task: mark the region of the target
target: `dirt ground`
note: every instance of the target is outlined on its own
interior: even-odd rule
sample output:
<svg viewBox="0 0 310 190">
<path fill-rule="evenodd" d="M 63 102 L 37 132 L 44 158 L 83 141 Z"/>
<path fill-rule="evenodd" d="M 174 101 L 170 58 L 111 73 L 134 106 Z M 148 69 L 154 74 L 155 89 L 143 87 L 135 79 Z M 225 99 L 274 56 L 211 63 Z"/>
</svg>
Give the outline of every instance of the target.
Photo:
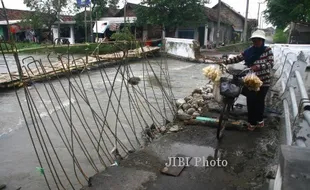
<svg viewBox="0 0 310 190">
<path fill-rule="evenodd" d="M 275 177 L 276 168 L 278 153 L 277 149 L 279 140 L 279 124 L 273 115 L 266 119 L 266 126 L 262 129 L 257 129 L 253 132 L 247 131 L 232 130 L 226 131 L 222 141 L 218 142 L 216 138 L 216 128 L 211 126 L 193 125 L 184 125 L 178 122 L 179 131 L 169 133 L 161 137 L 142 150 L 131 154 L 117 166 L 111 167 L 105 171 L 93 177 L 92 182 L 92 187 L 85 187 L 84 190 L 103 189 L 112 190 L 134 190 L 138 189 L 157 190 L 187 190 L 191 189 L 199 190 L 212 189 L 216 190 L 223 189 L 268 189 L 268 182 Z M 178 177 L 170 176 L 161 173 L 160 171 L 168 161 L 168 157 L 176 156 L 178 153 L 192 158 L 189 166 L 184 169 Z M 213 159 L 226 160 L 228 164 L 226 167 L 219 167 L 203 166 L 202 162 L 197 162 L 197 158 L 205 158 L 210 161 Z"/>
</svg>

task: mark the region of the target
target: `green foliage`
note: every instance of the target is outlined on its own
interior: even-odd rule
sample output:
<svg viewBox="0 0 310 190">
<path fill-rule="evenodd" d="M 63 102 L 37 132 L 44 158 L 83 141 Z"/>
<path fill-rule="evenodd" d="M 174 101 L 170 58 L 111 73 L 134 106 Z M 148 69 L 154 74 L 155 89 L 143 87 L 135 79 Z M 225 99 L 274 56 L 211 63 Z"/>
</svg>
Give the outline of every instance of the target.
<svg viewBox="0 0 310 190">
<path fill-rule="evenodd" d="M 290 22 L 309 22 L 310 20 L 310 1 L 308 0 L 266 0 L 267 2 L 267 8 L 264 12 L 264 14 L 268 22 L 276 26 L 281 28 L 285 28 Z"/>
<path fill-rule="evenodd" d="M 87 12 L 86 19 L 87 17 L 87 21 L 88 19 L 89 21 L 91 16 L 93 20 L 95 20 L 97 15 L 97 19 L 98 19 L 105 16 L 108 11 L 108 6 L 109 0 L 92 0 L 92 11 L 91 13 Z M 80 27 L 84 28 L 84 20 L 85 16 L 84 7 L 77 7 L 77 6 L 75 7 L 76 11 L 84 11 L 76 15 L 75 18 L 76 24 L 79 28 Z"/>
<path fill-rule="evenodd" d="M 276 32 L 273 39 L 274 43 L 287 43 L 288 39 L 288 34 L 284 32 L 283 33 L 283 29 L 276 29 Z"/>
<path fill-rule="evenodd" d="M 35 11 L 27 15 L 23 21 L 24 25 L 29 25 L 33 27 L 35 29 L 42 29 L 44 26 L 51 30 L 52 25 L 58 20 L 57 17 L 57 12 L 61 12 L 63 8 L 67 7 L 68 1 L 69 0 L 24 0 L 24 4 L 32 10 Z M 59 2 L 60 4 L 57 3 Z"/>
<path fill-rule="evenodd" d="M 20 49 L 35 48 L 41 47 L 43 46 L 37 43 L 33 43 L 25 42 L 23 43 L 15 43 L 17 49 L 20 50 Z"/>
<path fill-rule="evenodd" d="M 127 27 L 127 26 L 122 29 L 122 30 L 112 34 L 111 39 L 114 39 L 116 41 L 133 41 L 135 40 L 135 36 L 130 32 L 129 27 Z"/>
<path fill-rule="evenodd" d="M 110 8 L 112 8 L 117 9 L 118 7 L 119 0 L 108 0 L 108 4 Z"/>
<path fill-rule="evenodd" d="M 137 24 L 140 25 L 148 24 L 157 25 L 173 28 L 175 28 L 179 26 L 198 25 L 205 22 L 206 18 L 204 4 L 208 1 L 196 0 L 148 0 L 142 2 L 135 10 L 137 17 Z"/>
<path fill-rule="evenodd" d="M 112 34 L 111 39 L 114 39 L 116 42 L 115 46 L 121 51 L 125 51 L 129 49 L 133 49 L 137 47 L 138 47 L 138 43 L 135 39 L 135 37 L 130 31 L 129 26 L 125 26 L 122 30 Z"/>
<path fill-rule="evenodd" d="M 70 46 L 69 45 L 69 50 L 67 45 L 55 46 L 47 46 L 41 45 L 35 44 L 37 45 L 26 43 L 16 43 L 16 46 L 20 53 L 27 54 L 32 54 L 36 53 L 40 54 L 49 52 L 62 53 L 80 54 L 89 54 L 93 53 L 96 49 L 100 51 L 96 53 L 103 54 L 107 54 L 117 52 L 122 50 L 114 44 L 100 44 L 96 43 L 86 44 L 78 44 Z M 97 48 L 98 46 L 99 44 L 99 48 Z"/>
<path fill-rule="evenodd" d="M 42 29 L 49 26 L 46 26 L 49 25 L 51 28 L 52 23 L 53 25 L 55 21 L 57 21 L 56 17 L 56 13 L 54 13 L 48 14 L 35 11 L 34 11 L 25 16 L 23 20 L 22 20 L 20 24 L 25 27 L 26 27 L 30 26 L 32 29 L 37 30 Z M 45 25 L 47 24 L 45 23 L 49 23 L 50 24 Z"/>
<path fill-rule="evenodd" d="M 109 7 L 112 8 L 117 7 L 114 3 L 118 2 L 118 0 L 92 0 L 92 12 L 87 11 L 86 14 L 86 19 L 89 20 L 90 20 L 91 17 L 93 21 L 97 20 L 100 18 L 108 16 L 109 8 Z M 76 21 L 75 30 L 78 31 L 84 36 L 85 30 L 85 16 L 84 7 L 79 7 L 75 6 L 76 13 L 77 12 L 81 12 L 78 14 L 76 14 L 74 20 Z M 91 29 L 92 31 L 92 28 L 90 28 L 90 24 L 88 22 L 87 27 L 87 31 L 89 34 Z"/>
</svg>

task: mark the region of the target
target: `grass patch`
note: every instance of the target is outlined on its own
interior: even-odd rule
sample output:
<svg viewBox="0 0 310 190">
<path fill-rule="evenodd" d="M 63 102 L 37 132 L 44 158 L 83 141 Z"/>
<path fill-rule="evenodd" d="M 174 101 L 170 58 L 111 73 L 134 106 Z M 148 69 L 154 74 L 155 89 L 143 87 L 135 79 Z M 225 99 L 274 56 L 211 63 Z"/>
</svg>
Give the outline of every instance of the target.
<svg viewBox="0 0 310 190">
<path fill-rule="evenodd" d="M 240 43 L 229 45 L 219 47 L 216 49 L 220 52 L 241 52 L 245 50 L 246 49 L 251 46 L 251 42 L 247 42 L 245 43 Z"/>
<path fill-rule="evenodd" d="M 42 45 L 37 43 L 17 43 L 15 44 L 17 48 L 17 49 L 21 49 L 32 48 L 37 48 L 42 47 Z"/>
</svg>

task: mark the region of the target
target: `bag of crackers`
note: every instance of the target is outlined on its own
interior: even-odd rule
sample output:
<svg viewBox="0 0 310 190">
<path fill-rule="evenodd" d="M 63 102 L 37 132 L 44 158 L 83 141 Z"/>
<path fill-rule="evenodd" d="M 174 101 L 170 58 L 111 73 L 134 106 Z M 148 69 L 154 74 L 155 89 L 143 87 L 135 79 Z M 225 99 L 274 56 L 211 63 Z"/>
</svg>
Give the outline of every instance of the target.
<svg viewBox="0 0 310 190">
<path fill-rule="evenodd" d="M 254 72 L 252 72 L 248 74 L 243 78 L 244 84 L 249 90 L 255 91 L 259 91 L 261 86 L 263 85 L 263 83 L 257 76 Z"/>
<path fill-rule="evenodd" d="M 221 70 L 213 65 L 206 67 L 203 69 L 203 74 L 213 82 L 221 80 L 220 79 L 222 74 Z"/>
</svg>

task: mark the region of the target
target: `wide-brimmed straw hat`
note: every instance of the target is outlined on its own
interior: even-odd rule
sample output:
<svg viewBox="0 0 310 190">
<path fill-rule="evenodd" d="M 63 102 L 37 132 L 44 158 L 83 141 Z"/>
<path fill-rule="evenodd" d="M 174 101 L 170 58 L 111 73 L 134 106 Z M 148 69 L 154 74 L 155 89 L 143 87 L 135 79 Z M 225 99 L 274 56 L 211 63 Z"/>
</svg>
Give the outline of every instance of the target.
<svg viewBox="0 0 310 190">
<path fill-rule="evenodd" d="M 255 30 L 257 31 L 253 32 L 252 37 L 251 35 L 250 39 L 257 38 L 264 39 L 265 41 L 266 37 L 265 32 L 261 30 Z"/>
</svg>

